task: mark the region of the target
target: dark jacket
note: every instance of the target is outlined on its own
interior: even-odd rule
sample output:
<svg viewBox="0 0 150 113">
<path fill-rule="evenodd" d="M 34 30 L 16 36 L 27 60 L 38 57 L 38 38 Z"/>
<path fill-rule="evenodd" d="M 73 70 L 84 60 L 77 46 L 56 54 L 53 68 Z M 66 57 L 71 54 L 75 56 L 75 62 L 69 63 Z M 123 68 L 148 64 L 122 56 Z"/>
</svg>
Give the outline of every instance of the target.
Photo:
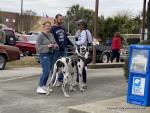
<svg viewBox="0 0 150 113">
<path fill-rule="evenodd" d="M 54 37 L 59 47 L 59 51 L 61 51 L 65 50 L 67 44 L 66 41 L 67 35 L 65 30 L 64 27 L 60 26 L 58 26 L 54 25 L 54 27 L 53 25 L 50 32 L 54 35 Z"/>
</svg>

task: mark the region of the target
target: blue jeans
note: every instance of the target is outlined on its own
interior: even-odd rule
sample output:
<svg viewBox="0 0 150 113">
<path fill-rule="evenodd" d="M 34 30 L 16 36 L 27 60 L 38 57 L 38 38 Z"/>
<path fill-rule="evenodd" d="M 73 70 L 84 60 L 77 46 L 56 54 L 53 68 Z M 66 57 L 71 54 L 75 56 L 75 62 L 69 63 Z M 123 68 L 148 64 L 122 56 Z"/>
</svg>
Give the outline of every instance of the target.
<svg viewBox="0 0 150 113">
<path fill-rule="evenodd" d="M 62 57 L 66 57 L 67 56 L 67 52 L 66 49 L 62 51 L 56 50 L 54 50 L 54 52 L 53 63 L 51 64 L 55 65 L 54 64 L 58 59 Z M 62 81 L 63 79 L 63 75 L 61 73 L 58 78 L 59 81 Z"/>
<path fill-rule="evenodd" d="M 41 76 L 40 75 L 39 85 L 40 87 L 45 86 L 46 86 L 47 81 L 51 70 L 53 65 L 52 63 L 53 59 L 53 57 L 54 53 L 40 53 L 39 57 L 40 59 L 40 63 L 42 67 L 42 72 L 43 72 Z"/>
</svg>

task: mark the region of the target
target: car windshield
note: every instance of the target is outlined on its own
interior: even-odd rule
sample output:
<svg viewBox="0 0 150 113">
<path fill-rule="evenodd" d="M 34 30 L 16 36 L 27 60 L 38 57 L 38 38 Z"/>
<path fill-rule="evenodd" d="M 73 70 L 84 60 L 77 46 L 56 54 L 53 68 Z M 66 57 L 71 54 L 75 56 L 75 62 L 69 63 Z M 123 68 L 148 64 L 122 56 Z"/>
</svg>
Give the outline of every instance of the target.
<svg viewBox="0 0 150 113">
<path fill-rule="evenodd" d="M 123 46 L 128 46 L 132 44 L 136 44 L 140 42 L 141 36 L 141 34 L 122 34 L 122 42 Z"/>
<path fill-rule="evenodd" d="M 127 41 L 128 45 L 132 44 L 136 44 L 140 42 L 140 38 L 128 38 Z"/>
<path fill-rule="evenodd" d="M 23 37 L 21 36 L 20 35 L 17 39 L 17 41 L 25 41 Z"/>
<path fill-rule="evenodd" d="M 6 35 L 13 36 L 15 35 L 13 31 L 11 30 L 4 30 Z"/>
</svg>

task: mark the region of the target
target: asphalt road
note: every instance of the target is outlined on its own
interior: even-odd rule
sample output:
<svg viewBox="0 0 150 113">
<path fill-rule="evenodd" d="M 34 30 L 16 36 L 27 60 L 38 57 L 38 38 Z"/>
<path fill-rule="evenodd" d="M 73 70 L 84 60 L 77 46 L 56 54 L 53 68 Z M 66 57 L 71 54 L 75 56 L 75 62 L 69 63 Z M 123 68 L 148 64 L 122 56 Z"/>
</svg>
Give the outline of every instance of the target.
<svg viewBox="0 0 150 113">
<path fill-rule="evenodd" d="M 54 90 L 50 96 L 40 95 L 41 94 L 36 94 L 36 89 L 38 85 L 38 80 L 39 76 L 31 76 L 23 78 L 14 79 L 10 80 L 0 81 L 0 113 L 67 113 L 68 111 L 68 107 L 71 106 L 83 104 L 87 103 L 92 102 L 109 99 L 119 97 L 126 95 L 127 84 L 123 76 L 123 70 L 120 68 L 115 68 L 111 69 L 98 69 L 88 70 L 88 87 L 84 93 L 83 91 L 83 93 L 79 91 L 71 92 L 70 93 L 71 98 L 65 98 L 62 93 L 60 88 L 54 88 Z"/>
</svg>

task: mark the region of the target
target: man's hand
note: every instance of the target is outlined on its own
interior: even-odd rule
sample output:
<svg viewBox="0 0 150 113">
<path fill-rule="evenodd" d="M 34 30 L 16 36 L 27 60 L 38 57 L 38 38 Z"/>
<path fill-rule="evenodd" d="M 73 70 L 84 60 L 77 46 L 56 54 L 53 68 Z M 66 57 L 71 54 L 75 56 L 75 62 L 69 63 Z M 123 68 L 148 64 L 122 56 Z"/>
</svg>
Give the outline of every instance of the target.
<svg viewBox="0 0 150 113">
<path fill-rule="evenodd" d="M 54 47 L 54 44 L 50 44 L 49 43 L 48 48 L 50 48 Z"/>
<path fill-rule="evenodd" d="M 56 44 L 54 44 L 54 48 L 58 48 L 59 46 Z"/>
</svg>

